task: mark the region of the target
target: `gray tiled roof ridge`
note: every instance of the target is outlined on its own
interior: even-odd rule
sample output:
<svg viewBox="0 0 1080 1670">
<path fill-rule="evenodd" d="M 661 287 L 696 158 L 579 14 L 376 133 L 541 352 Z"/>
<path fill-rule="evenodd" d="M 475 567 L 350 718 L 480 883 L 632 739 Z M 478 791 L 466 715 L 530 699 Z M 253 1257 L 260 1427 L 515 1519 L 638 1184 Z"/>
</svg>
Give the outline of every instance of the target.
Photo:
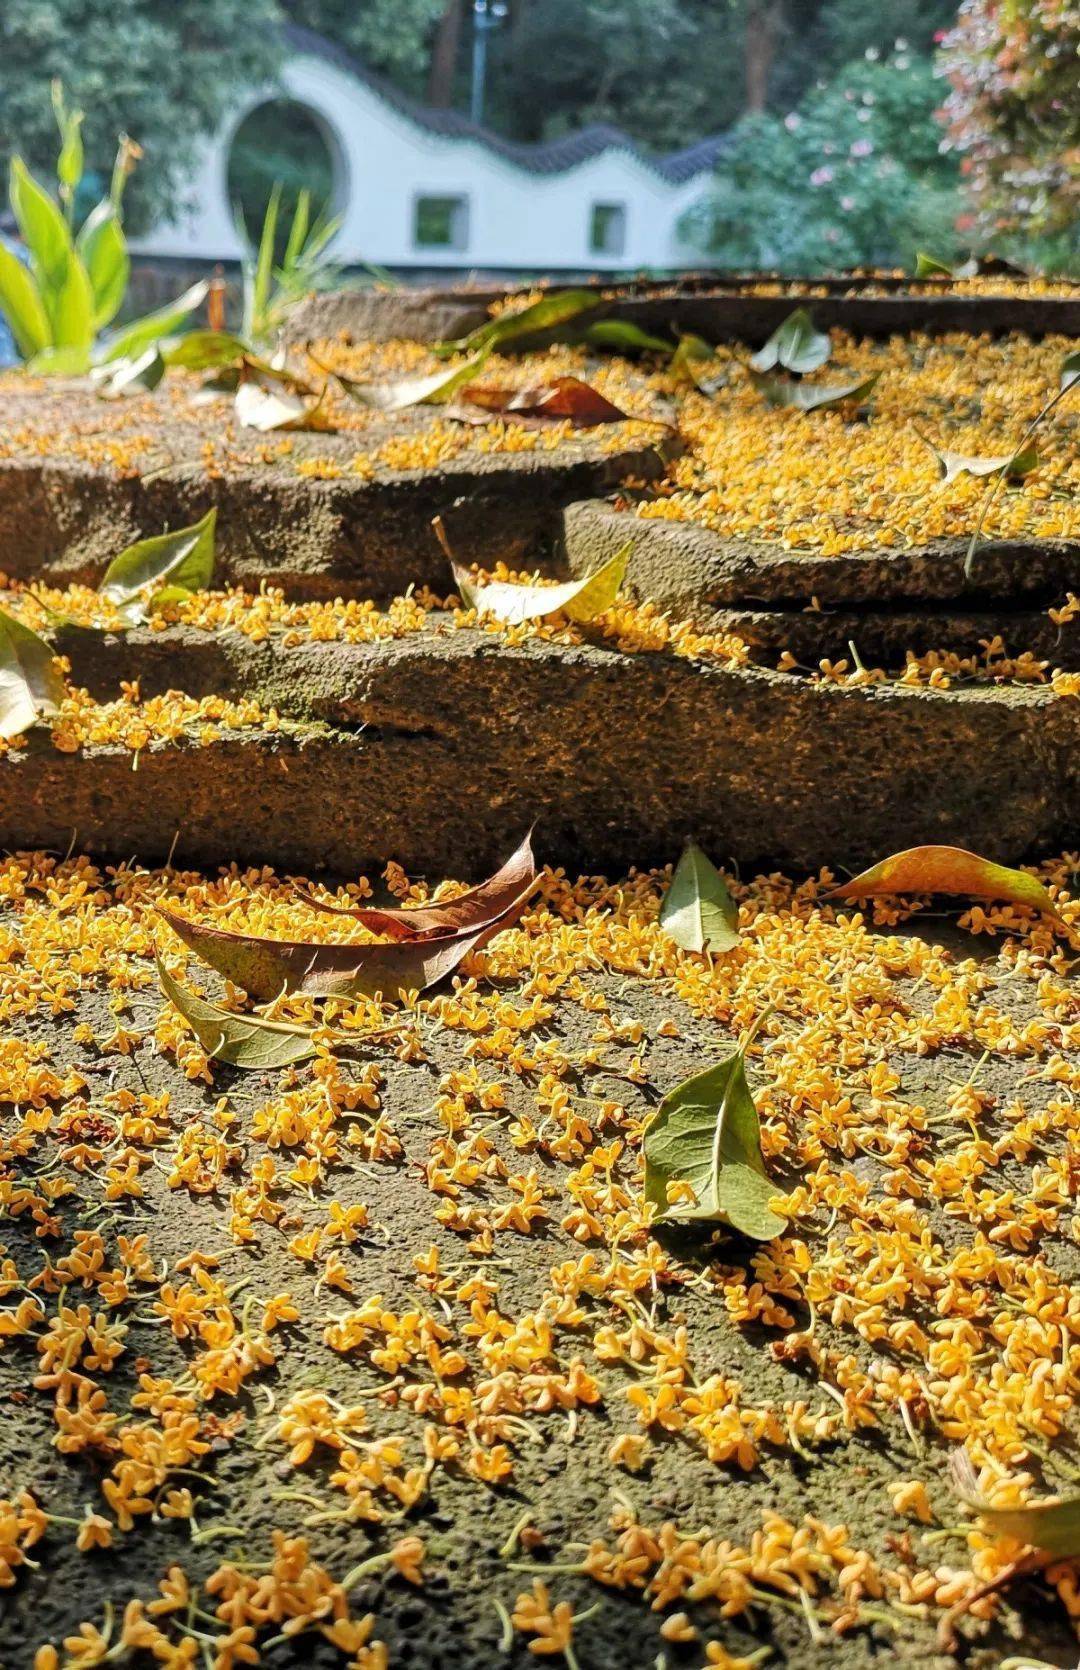
<svg viewBox="0 0 1080 1670">
<path fill-rule="evenodd" d="M 347 49 L 305 26 L 287 22 L 282 28 L 286 43 L 297 53 L 322 58 L 353 75 L 408 120 L 427 131 L 449 139 L 475 141 L 521 169 L 538 174 L 556 173 L 577 165 L 607 150 L 622 150 L 673 185 L 711 168 L 728 142 L 725 134 L 714 134 L 668 155 L 655 155 L 642 148 L 623 130 L 611 124 L 593 124 L 556 140 L 532 143 L 511 141 L 474 122 L 457 111 L 426 106 L 410 98 L 382 76 L 370 70 Z"/>
</svg>

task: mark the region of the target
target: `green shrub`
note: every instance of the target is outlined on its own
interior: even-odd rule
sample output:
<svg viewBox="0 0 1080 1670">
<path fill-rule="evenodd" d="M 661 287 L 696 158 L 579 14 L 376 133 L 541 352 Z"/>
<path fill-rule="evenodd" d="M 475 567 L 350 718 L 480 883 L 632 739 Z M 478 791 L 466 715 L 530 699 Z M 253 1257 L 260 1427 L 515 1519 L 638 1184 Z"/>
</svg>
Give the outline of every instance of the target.
<svg viewBox="0 0 1080 1670">
<path fill-rule="evenodd" d="M 125 182 L 139 152 L 126 135 L 121 137 L 109 192 L 75 229 L 75 201 L 83 177 L 82 112 L 68 110 L 59 84 L 53 88 L 53 103 L 60 135 L 55 198 L 34 178 L 18 155 L 11 160 L 9 183 L 10 204 L 30 261 L 29 267 L 0 243 L 0 307 L 21 356 L 32 371 L 78 375 L 90 369 L 100 335 L 114 320 L 124 302 L 131 266 L 120 213 Z M 99 357 L 110 359 L 126 356 L 169 328 L 176 329 L 205 295 L 206 285 L 194 287 L 169 308 L 127 327 L 102 346 Z"/>
<path fill-rule="evenodd" d="M 816 87 L 787 117 L 755 116 L 740 121 L 718 165 L 717 180 L 710 196 L 690 212 L 684 230 L 724 266 L 801 273 L 863 265 L 909 264 L 914 247 L 929 247 L 949 258 L 962 253 L 955 223 L 962 207 L 955 163 L 941 155 L 934 111 L 941 92 L 928 61 L 899 52 L 886 62 L 863 59 L 851 64 L 829 84 Z"/>
</svg>

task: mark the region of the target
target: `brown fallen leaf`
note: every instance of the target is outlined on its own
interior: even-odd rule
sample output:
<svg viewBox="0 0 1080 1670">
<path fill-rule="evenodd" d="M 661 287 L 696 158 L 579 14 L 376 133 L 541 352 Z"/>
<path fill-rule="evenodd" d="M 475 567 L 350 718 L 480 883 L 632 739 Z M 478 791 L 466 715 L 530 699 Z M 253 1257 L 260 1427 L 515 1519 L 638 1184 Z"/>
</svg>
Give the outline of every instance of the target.
<svg viewBox="0 0 1080 1670">
<path fill-rule="evenodd" d="M 836 898 L 858 899 L 883 895 L 938 893 L 1008 901 L 1042 912 L 1063 926 L 1062 919 L 1047 889 L 1033 875 L 997 864 L 967 850 L 950 846 L 924 845 L 893 854 L 822 896 L 827 899 Z"/>
<path fill-rule="evenodd" d="M 462 405 L 448 408 L 447 415 L 460 416 L 466 421 L 476 421 L 470 416 L 466 416 L 469 407 L 478 407 L 494 415 L 510 415 L 517 419 L 529 419 L 550 422 L 569 420 L 574 427 L 589 427 L 607 423 L 627 420 L 628 415 L 589 384 L 574 376 L 555 377 L 549 382 L 517 388 L 469 383 L 459 391 Z"/>
<path fill-rule="evenodd" d="M 435 938 L 481 926 L 505 915 L 515 901 L 522 908 L 527 896 L 525 890 L 535 883 L 537 872 L 529 833 L 511 856 L 492 876 L 478 886 L 451 899 L 408 909 L 386 909 L 364 906 L 342 908 L 323 903 L 301 888 L 294 886 L 294 893 L 308 905 L 321 913 L 350 918 L 373 932 L 384 934 L 397 941 Z"/>
<path fill-rule="evenodd" d="M 259 1002 L 269 1002 L 287 990 L 320 997 L 374 995 L 395 998 L 408 991 L 426 989 L 451 972 L 468 955 L 515 921 L 535 883 L 530 879 L 500 916 L 456 933 L 389 943 L 349 944 L 275 940 L 223 930 L 188 920 L 158 906 L 158 913 L 196 955 Z"/>
</svg>

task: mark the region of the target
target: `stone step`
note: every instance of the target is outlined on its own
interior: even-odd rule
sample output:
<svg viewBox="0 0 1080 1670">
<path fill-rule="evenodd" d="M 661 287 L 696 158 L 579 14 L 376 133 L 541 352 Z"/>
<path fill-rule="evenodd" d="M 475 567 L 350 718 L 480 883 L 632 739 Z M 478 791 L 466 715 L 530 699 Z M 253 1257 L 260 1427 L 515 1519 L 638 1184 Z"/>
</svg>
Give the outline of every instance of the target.
<svg viewBox="0 0 1080 1670">
<path fill-rule="evenodd" d="M 627 652 L 602 641 L 573 645 L 467 629 L 440 631 L 437 623 L 400 639 L 359 644 L 264 644 L 177 628 L 101 643 L 94 682 L 138 678 L 145 694 L 171 687 L 251 696 L 293 718 L 281 735 L 250 727 L 200 747 L 195 740 L 150 744 L 137 755 L 113 744 L 60 753 L 45 730 L 21 738 L 0 768 L 0 844 L 7 848 L 82 848 L 149 861 L 174 851 L 183 862 L 251 862 L 352 874 L 396 857 L 412 871 L 480 877 L 534 820 L 549 861 L 592 871 L 670 860 L 690 834 L 719 856 L 806 868 L 859 866 L 904 846 L 931 841 L 958 843 L 1010 861 L 1074 841 L 1080 806 L 1080 702 L 1044 689 L 979 687 L 946 691 L 814 684 L 796 676 L 663 652 Z"/>
<path fill-rule="evenodd" d="M 625 320 L 658 337 L 691 331 L 711 342 L 743 342 L 758 347 L 797 305 L 810 307 L 817 327 L 873 337 L 916 332 L 929 335 L 956 333 L 998 335 L 1019 332 L 1035 337 L 1053 334 L 1080 336 L 1080 286 L 1063 296 L 1023 289 L 1022 281 L 1002 282 L 1000 294 L 958 292 L 940 281 L 919 283 L 887 276 L 873 280 L 849 278 L 801 283 L 763 275 L 719 280 L 702 274 L 697 282 L 640 281 L 616 287 L 601 280 L 571 287 L 595 290 L 596 305 L 575 317 L 571 326 L 519 339 L 513 350 L 528 351 L 602 319 Z M 384 341 L 405 337 L 427 342 L 460 339 L 487 322 L 492 304 L 526 292 L 494 287 L 341 291 L 312 296 L 291 315 L 287 331 L 293 343 L 332 339 Z"/>
<path fill-rule="evenodd" d="M 993 604 L 1005 611 L 1034 602 L 1061 602 L 1067 589 L 1080 590 L 1080 540 L 992 540 L 977 547 L 970 580 L 965 573 L 967 540 L 941 540 L 923 545 L 884 547 L 836 556 L 788 551 L 778 545 L 726 537 L 693 522 L 642 516 L 597 500 L 570 505 L 563 516 L 563 553 L 570 573 L 584 574 L 628 544 L 632 547 L 626 585 L 632 594 L 687 616 L 705 608 L 761 605 L 803 610 L 815 597 L 824 606 L 892 605 Z"/>
<path fill-rule="evenodd" d="M 374 416 L 362 433 L 347 430 L 267 434 L 232 430 L 227 412 L 191 403 L 192 384 L 118 404 L 104 403 L 88 384 L 24 385 L 12 379 L 4 383 L 0 449 L 0 568 L 12 578 L 96 583 L 110 559 L 134 540 L 193 522 L 217 505 L 218 582 L 257 590 L 262 583 L 281 587 L 290 598 L 391 597 L 415 583 L 446 592 L 450 576 L 430 521 L 441 514 L 455 547 L 472 562 L 533 566 L 557 531 L 559 514 L 567 502 L 604 492 L 626 478 L 657 479 L 675 443 L 654 425 L 605 426 L 576 432 L 553 449 L 482 451 L 477 430 L 461 429 L 466 448 L 440 463 L 432 428 L 441 421 L 433 406 Z M 387 442 L 432 446 L 436 460 L 427 467 L 377 467 L 370 476 L 355 473 L 354 458 Z"/>
</svg>

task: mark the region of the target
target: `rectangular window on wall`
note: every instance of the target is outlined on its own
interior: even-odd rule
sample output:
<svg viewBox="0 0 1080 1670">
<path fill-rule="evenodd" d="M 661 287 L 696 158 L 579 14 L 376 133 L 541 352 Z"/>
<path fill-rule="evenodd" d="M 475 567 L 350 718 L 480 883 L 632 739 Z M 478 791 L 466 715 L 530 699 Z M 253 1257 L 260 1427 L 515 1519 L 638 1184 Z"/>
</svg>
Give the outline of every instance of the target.
<svg viewBox="0 0 1080 1670">
<path fill-rule="evenodd" d="M 589 240 L 590 251 L 595 254 L 618 256 L 624 254 L 626 241 L 626 205 L 614 203 L 594 203 L 591 210 Z"/>
<path fill-rule="evenodd" d="M 450 195 L 419 195 L 414 202 L 413 242 L 416 248 L 421 249 L 464 251 L 467 247 L 469 232 L 469 205 L 467 197 Z"/>
</svg>

